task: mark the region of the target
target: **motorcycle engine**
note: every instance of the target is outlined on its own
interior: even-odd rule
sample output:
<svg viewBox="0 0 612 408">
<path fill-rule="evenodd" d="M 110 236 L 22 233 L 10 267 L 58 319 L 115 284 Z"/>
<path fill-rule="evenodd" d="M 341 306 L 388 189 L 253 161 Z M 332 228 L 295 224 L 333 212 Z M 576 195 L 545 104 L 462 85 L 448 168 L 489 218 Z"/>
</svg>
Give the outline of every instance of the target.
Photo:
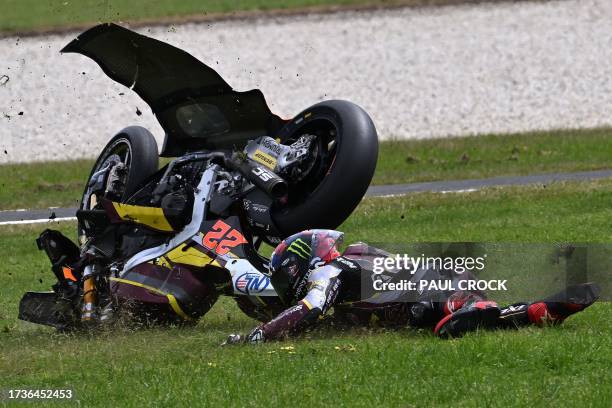
<svg viewBox="0 0 612 408">
<path fill-rule="evenodd" d="M 151 198 L 150 205 L 161 207 L 170 224 L 176 229 L 180 229 L 190 222 L 193 205 L 193 185 L 196 185 L 203 169 L 203 164 L 198 162 L 188 162 L 174 167 L 166 173 L 156 186 L 151 193 Z"/>
<path fill-rule="evenodd" d="M 315 136 L 306 134 L 299 137 L 295 142 L 290 145 L 284 145 L 279 143 L 274 139 L 268 136 L 263 136 L 257 139 L 249 141 L 244 150 L 245 154 L 251 159 L 263 165 L 284 178 L 291 182 L 298 182 L 308 175 L 315 163 L 318 151 L 315 141 Z"/>
</svg>

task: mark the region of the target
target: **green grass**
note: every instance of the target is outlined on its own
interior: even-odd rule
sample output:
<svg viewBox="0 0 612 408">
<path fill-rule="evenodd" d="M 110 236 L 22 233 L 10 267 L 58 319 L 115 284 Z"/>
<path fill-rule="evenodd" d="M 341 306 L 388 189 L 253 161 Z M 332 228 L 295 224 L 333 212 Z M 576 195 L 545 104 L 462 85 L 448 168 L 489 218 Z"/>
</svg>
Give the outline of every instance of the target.
<svg viewBox="0 0 612 408">
<path fill-rule="evenodd" d="M 417 141 L 382 142 L 374 184 L 392 184 L 423 181 L 480 178 L 504 175 L 520 175 L 555 172 L 563 172 L 612 168 L 612 129 L 608 128 L 587 130 L 557 130 L 508 135 L 484 135 L 472 137 L 458 138 L 429 139 Z"/>
<path fill-rule="evenodd" d="M 394 198 L 367 199 L 362 202 L 355 212 L 341 227 L 350 232 L 349 240 L 366 240 L 380 242 L 452 242 L 456 241 L 505 242 L 528 242 L 532 243 L 553 242 L 612 242 L 612 232 L 610 221 L 612 217 L 612 179 L 580 183 L 558 183 L 520 187 L 509 187 L 486 189 L 468 193 L 450 193 L 446 194 L 424 193 Z"/>
<path fill-rule="evenodd" d="M 51 206 L 67 206 L 78 207 L 87 179 L 94 161 L 88 160 L 72 161 L 0 165 L 0 209 L 33 208 L 43 208 Z"/>
<path fill-rule="evenodd" d="M 372 184 L 391 184 L 438 180 L 474 178 L 602 169 L 612 167 L 612 129 L 605 129 L 540 132 L 501 136 L 489 135 L 472 137 L 384 142 L 381 143 L 378 164 Z M 31 208 L 43 208 L 49 206 L 77 206 L 92 164 L 91 160 L 22 164 L 0 165 L 0 209 Z"/>
<path fill-rule="evenodd" d="M 555 328 L 530 328 L 514 332 L 473 333 L 460 340 L 438 341 L 426 331 L 363 329 L 335 332 L 328 329 L 317 330 L 289 342 L 226 348 L 217 346 L 229 332 L 245 332 L 256 323 L 240 313 L 230 299 L 222 299 L 196 327 L 130 331 L 120 326 L 96 336 L 66 335 L 15 320 L 18 299 L 25 290 L 46 290 L 52 282 L 45 255 L 37 251 L 33 240 L 43 226 L 22 227 L 0 227 L 0 379 L 1 387 L 71 387 L 84 406 L 168 406 L 172 405 L 291 406 L 523 406 L 610 406 L 612 396 L 610 367 L 612 363 L 611 303 L 599 303 Z M 550 242 L 561 241 L 611 242 L 610 220 L 612 216 L 612 179 L 588 183 L 568 183 L 504 189 L 491 189 L 465 194 L 417 194 L 395 199 L 366 199 L 341 229 L 347 233 L 347 242 L 362 240 L 369 242 L 460 241 Z M 75 224 L 62 222 L 58 227 L 73 237 Z"/>
<path fill-rule="evenodd" d="M 611 400 L 610 375 L 611 355 L 610 325 L 605 324 L 612 309 L 609 304 L 598 304 L 558 328 L 528 329 L 515 332 L 477 333 L 459 340 L 439 341 L 427 334 L 404 330 L 396 332 L 367 332 L 351 331 L 328 336 L 317 334 L 285 344 L 276 343 L 253 347 L 219 348 L 218 343 L 228 330 L 245 329 L 252 324 L 240 316 L 228 323 L 219 307 L 198 327 L 191 329 L 165 329 L 130 332 L 118 330 L 96 337 L 54 335 L 33 330 L 19 335 L 5 334 L 1 371 L 4 385 L 12 387 L 72 387 L 83 406 L 350 406 L 488 406 L 495 407 L 524 406 L 528 407 L 579 406 L 608 407 Z M 280 349 L 289 345 L 295 347 L 292 351 Z"/>
<path fill-rule="evenodd" d="M 212 14 L 219 14 L 243 11 L 262 11 L 328 6 L 383 5 L 405 4 L 410 5 L 461 3 L 466 0 L 240 0 L 236 1 L 222 0 L 161 0 L 157 1 L 147 0 L 132 0 L 128 1 L 112 0 L 80 0 L 76 1 L 54 0 L 4 0 L 0 20 L 0 31 L 17 32 L 78 26 L 100 22 L 112 21 L 127 22 L 152 21 L 160 19 L 201 16 Z"/>
</svg>

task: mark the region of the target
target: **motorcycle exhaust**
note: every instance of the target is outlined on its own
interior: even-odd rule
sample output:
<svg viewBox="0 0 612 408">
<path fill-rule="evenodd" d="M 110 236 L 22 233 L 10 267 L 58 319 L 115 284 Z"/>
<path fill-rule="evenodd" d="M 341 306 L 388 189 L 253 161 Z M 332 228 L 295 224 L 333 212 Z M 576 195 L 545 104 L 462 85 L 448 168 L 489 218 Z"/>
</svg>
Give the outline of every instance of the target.
<svg viewBox="0 0 612 408">
<path fill-rule="evenodd" d="M 254 161 L 247 158 L 245 159 L 234 155 L 229 161 L 231 167 L 238 171 L 246 178 L 255 185 L 263 190 L 270 196 L 275 199 L 279 199 L 287 195 L 288 189 L 287 182 L 270 170 Z"/>
</svg>

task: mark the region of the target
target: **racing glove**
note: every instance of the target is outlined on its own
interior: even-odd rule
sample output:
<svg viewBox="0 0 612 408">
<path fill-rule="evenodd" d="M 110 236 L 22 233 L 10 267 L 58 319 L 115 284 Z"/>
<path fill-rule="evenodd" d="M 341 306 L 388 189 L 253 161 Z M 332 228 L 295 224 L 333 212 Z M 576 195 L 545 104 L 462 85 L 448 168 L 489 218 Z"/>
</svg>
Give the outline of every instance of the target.
<svg viewBox="0 0 612 408">
<path fill-rule="evenodd" d="M 222 346 L 237 344 L 245 343 L 246 339 L 244 335 L 238 334 L 230 334 L 227 338 L 221 345 Z"/>
<path fill-rule="evenodd" d="M 239 334 L 230 334 L 226 340 L 220 345 L 223 346 L 237 344 L 245 344 L 243 343 L 255 344 L 260 343 L 264 341 L 264 337 L 263 332 L 261 328 L 257 327 L 247 336 Z"/>
</svg>

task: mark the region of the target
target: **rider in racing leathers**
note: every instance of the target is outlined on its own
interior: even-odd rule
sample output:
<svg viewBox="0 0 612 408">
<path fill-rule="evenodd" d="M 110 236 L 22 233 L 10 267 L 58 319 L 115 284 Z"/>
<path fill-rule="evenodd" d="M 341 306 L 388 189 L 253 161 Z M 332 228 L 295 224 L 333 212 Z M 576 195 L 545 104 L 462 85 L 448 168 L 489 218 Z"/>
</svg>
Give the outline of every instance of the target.
<svg viewBox="0 0 612 408">
<path fill-rule="evenodd" d="M 334 306 L 334 317 L 352 324 L 363 324 L 375 319 L 381 323 L 418 326 L 433 326 L 435 334 L 440 337 L 459 336 L 466 332 L 481 327 L 518 327 L 532 324 L 540 326 L 547 324 L 559 324 L 570 315 L 584 309 L 595 301 L 599 295 L 599 288 L 594 284 L 577 285 L 541 301 L 530 303 L 517 303 L 501 309 L 496 302 L 487 300 L 482 293 L 467 291 L 426 291 L 408 302 L 384 295 L 363 299 L 362 283 L 373 276 L 368 267 L 375 256 L 391 256 L 384 251 L 362 244 L 350 245 L 342 256 L 338 250 L 343 234 L 333 230 L 309 230 L 291 236 L 279 244 L 273 252 L 270 262 L 271 282 L 280 298 L 289 307 L 272 320 L 257 327 L 247 336 L 235 334 L 229 336 L 225 344 L 246 342 L 255 343 L 282 338 L 299 332 L 313 324 Z M 438 271 L 422 270 L 413 275 L 423 279 L 438 279 L 442 277 Z"/>
</svg>

